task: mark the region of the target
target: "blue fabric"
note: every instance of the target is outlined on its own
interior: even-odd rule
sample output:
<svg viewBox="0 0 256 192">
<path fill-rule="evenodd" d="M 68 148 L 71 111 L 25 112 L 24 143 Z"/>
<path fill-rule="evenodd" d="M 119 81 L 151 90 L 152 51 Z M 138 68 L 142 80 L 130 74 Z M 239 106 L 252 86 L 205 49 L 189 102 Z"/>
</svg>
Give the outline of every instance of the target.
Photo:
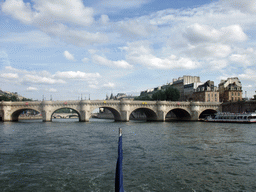
<svg viewBox="0 0 256 192">
<path fill-rule="evenodd" d="M 124 192 L 123 184 L 123 180 L 122 165 L 123 154 L 121 153 L 123 153 L 122 148 L 122 136 L 119 137 L 118 150 L 118 157 L 116 165 L 116 169 L 115 184 L 115 192 Z"/>
</svg>

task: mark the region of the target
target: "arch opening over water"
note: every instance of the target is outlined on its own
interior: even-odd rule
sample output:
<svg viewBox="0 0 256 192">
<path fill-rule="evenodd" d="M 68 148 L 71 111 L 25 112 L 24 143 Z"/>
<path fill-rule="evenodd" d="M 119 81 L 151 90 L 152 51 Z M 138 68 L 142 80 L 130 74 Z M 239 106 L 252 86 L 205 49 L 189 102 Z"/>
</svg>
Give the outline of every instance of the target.
<svg viewBox="0 0 256 192">
<path fill-rule="evenodd" d="M 217 114 L 217 111 L 212 109 L 206 109 L 208 110 L 204 110 L 199 116 L 199 119 L 203 119 L 207 117 L 207 116 L 214 115 L 216 112 Z"/>
<path fill-rule="evenodd" d="M 166 114 L 166 116 L 165 121 L 169 121 L 182 120 L 191 120 L 191 116 L 189 112 L 183 109 L 177 108 L 175 109 L 173 109 Z"/>
<path fill-rule="evenodd" d="M 146 108 L 139 108 L 135 110 L 130 113 L 129 120 L 138 120 L 153 121 L 157 121 L 157 115 L 153 110 Z"/>
<path fill-rule="evenodd" d="M 74 121 L 78 121 L 77 120 L 81 121 L 81 119 L 80 115 L 78 111 L 72 108 L 60 108 L 56 110 L 51 114 L 51 121 L 59 119 L 74 119 Z"/>
<path fill-rule="evenodd" d="M 16 111 L 13 112 L 11 116 L 11 120 L 15 122 L 16 121 L 23 120 L 27 120 L 42 119 L 41 113 L 38 111 L 30 108 L 26 108 L 24 109 L 20 109 Z"/>
<path fill-rule="evenodd" d="M 107 107 L 103 106 L 105 107 L 100 107 L 98 108 L 99 110 L 97 115 L 93 113 L 91 114 L 91 118 L 95 117 L 101 119 L 113 119 L 115 121 L 121 121 L 121 115 L 116 109 L 109 107 Z"/>
</svg>

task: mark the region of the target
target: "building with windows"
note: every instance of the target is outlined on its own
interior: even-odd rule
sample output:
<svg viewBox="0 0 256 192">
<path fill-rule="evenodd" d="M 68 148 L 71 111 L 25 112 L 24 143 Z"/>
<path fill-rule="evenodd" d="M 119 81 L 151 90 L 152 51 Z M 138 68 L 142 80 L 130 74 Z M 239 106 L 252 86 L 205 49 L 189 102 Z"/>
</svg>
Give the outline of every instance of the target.
<svg viewBox="0 0 256 192">
<path fill-rule="evenodd" d="M 172 86 L 174 88 L 178 89 L 180 92 L 180 99 L 178 100 L 183 101 L 187 100 L 188 94 L 188 88 L 185 92 L 185 90 L 187 87 L 186 88 L 184 87 L 189 84 L 196 83 L 193 86 L 193 87 L 197 85 L 197 83 L 201 83 L 200 81 L 200 77 L 198 76 L 182 76 L 184 77 L 180 77 L 177 79 L 173 79 Z"/>
<path fill-rule="evenodd" d="M 204 84 L 201 82 L 195 82 L 197 83 L 192 83 L 184 85 L 184 100 L 187 101 L 192 101 L 193 99 L 193 93 L 197 91 L 196 90 L 198 86 Z"/>
<path fill-rule="evenodd" d="M 185 89 L 188 88 L 189 88 L 189 86 L 185 88 L 185 85 L 192 84 L 193 84 L 192 86 L 193 88 L 197 86 L 201 83 L 200 81 L 200 77 L 198 76 L 182 76 L 184 77 L 180 77 L 177 79 L 172 79 L 174 80 L 170 83 L 168 83 L 165 85 L 156 87 L 151 89 L 147 89 L 147 90 L 141 92 L 140 96 L 146 96 L 152 97 L 152 95 L 156 92 L 160 90 L 164 90 L 171 86 L 174 88 L 178 89 L 180 93 L 180 99 L 178 100 L 183 101 L 188 100 L 187 98 L 189 97 L 188 94 L 192 94 L 193 90 Z"/>
<path fill-rule="evenodd" d="M 219 102 L 219 94 L 218 90 L 216 86 L 214 86 L 214 82 L 209 80 L 203 84 L 199 85 L 193 94 L 192 97 L 194 101 L 211 102 Z"/>
<path fill-rule="evenodd" d="M 241 101 L 242 99 L 242 85 L 238 77 L 231 77 L 233 78 L 229 78 L 226 80 L 221 80 L 220 85 L 219 83 L 219 88 L 220 100 L 221 102 L 234 101 Z"/>
</svg>

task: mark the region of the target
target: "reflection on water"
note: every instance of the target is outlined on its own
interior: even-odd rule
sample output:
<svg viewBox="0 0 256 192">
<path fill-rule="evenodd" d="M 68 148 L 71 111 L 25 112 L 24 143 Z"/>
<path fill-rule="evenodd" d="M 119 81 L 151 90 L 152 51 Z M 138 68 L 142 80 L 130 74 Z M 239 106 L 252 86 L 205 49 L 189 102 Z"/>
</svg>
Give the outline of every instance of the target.
<svg viewBox="0 0 256 192">
<path fill-rule="evenodd" d="M 126 191 L 256 191 L 255 181 L 256 173 L 256 157 L 255 124 L 227 124 L 196 122 L 176 122 L 152 123 L 131 121 L 126 123 L 120 123 L 109 120 L 99 120 L 95 119 L 87 123 L 81 123 L 74 120 L 61 120 L 45 123 L 38 121 L 21 121 L 17 123 L 0 123 L 0 186 L 3 191 L 114 191 L 115 164 L 117 157 L 118 128 L 123 127 L 123 161 L 124 187 Z"/>
</svg>

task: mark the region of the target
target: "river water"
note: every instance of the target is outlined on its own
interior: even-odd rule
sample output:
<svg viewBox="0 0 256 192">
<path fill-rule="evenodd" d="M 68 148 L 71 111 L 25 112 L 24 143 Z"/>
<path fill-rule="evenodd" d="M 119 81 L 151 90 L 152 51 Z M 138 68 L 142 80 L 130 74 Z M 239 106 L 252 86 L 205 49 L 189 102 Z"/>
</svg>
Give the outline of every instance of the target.
<svg viewBox="0 0 256 192">
<path fill-rule="evenodd" d="M 183 191 L 189 191 L 193 192 L 204 191 L 256 191 L 256 124 L 241 124 L 194 122 L 174 122 L 156 123 L 133 121 L 125 123 L 120 123 L 109 120 L 97 120 L 93 119 L 87 123 L 82 123 L 75 120 L 62 119 L 51 122 L 31 121 L 21 121 L 17 123 L 7 122 L 0 122 L 0 191 L 31 192 L 40 191 L 44 192 L 55 191 L 88 191 L 114 192 L 115 169 L 117 157 L 118 139 L 118 128 L 122 127 L 123 133 L 123 164 L 124 188 L 126 192 L 155 191 L 176 192 Z"/>
</svg>

